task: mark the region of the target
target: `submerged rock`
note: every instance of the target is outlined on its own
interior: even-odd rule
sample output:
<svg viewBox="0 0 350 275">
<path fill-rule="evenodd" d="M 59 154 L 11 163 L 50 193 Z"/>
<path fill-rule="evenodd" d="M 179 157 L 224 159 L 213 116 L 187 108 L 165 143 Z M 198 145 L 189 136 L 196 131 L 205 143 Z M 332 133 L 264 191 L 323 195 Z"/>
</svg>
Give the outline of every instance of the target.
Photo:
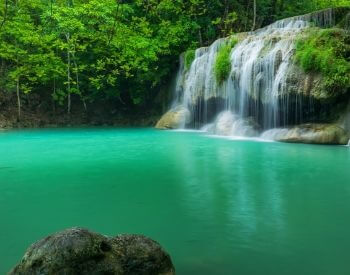
<svg viewBox="0 0 350 275">
<path fill-rule="evenodd" d="M 190 118 L 190 113 L 188 109 L 182 106 L 178 106 L 170 110 L 165 114 L 162 117 L 158 122 L 155 127 L 158 129 L 177 129 L 183 127 L 189 122 Z"/>
<path fill-rule="evenodd" d="M 64 274 L 68 275 L 72 274 L 114 274 L 118 275 L 129 274 L 150 274 L 168 275 L 175 274 L 175 270 L 170 257 L 161 247 L 158 243 L 148 238 L 141 235 L 120 235 L 112 238 L 83 229 L 79 228 L 73 228 L 48 236 L 48 237 L 33 244 L 26 252 L 20 263 L 12 270 L 10 271 L 9 275 L 22 274 L 20 275 L 33 274 Z"/>
<path fill-rule="evenodd" d="M 304 124 L 288 129 L 273 129 L 266 132 L 262 134 L 261 138 L 271 139 L 282 142 L 297 143 L 319 144 L 342 145 L 347 145 L 349 141 L 349 136 L 345 130 L 339 126 L 335 124 Z"/>
</svg>

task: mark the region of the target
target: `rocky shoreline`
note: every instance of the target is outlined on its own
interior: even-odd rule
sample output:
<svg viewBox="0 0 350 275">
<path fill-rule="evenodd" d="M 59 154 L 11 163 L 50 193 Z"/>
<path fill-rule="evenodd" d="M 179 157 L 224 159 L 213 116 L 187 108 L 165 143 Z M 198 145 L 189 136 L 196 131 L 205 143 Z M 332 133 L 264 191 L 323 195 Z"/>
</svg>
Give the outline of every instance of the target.
<svg viewBox="0 0 350 275">
<path fill-rule="evenodd" d="M 242 119 L 238 118 L 230 112 L 222 112 L 214 122 L 203 127 L 202 130 L 210 134 L 225 136 L 245 136 L 263 138 L 261 139 L 290 143 L 320 144 L 327 145 L 347 145 L 350 141 L 350 133 L 342 122 L 336 123 L 307 123 L 284 128 L 274 128 L 261 132 L 258 125 L 248 119 Z M 156 129 L 176 129 L 186 124 L 190 115 L 188 110 L 182 107 L 170 110 L 160 119 L 156 125 Z"/>
</svg>

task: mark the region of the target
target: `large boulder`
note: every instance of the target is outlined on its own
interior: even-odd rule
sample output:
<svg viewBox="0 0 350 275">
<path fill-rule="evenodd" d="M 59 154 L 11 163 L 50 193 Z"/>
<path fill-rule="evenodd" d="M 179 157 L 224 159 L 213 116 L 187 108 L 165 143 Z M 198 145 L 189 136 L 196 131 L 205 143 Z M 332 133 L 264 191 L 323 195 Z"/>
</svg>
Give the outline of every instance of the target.
<svg viewBox="0 0 350 275">
<path fill-rule="evenodd" d="M 345 130 L 339 126 L 335 124 L 304 124 L 288 129 L 281 129 L 273 135 L 273 139 L 279 141 L 283 142 L 296 143 L 321 144 L 340 145 L 344 145 L 348 144 L 349 140 L 349 136 Z M 262 136 L 268 136 L 265 132 Z"/>
<path fill-rule="evenodd" d="M 122 275 L 126 274 L 169 275 L 175 274 L 175 270 L 170 257 L 161 247 L 158 243 L 148 238 L 141 235 L 120 235 L 112 238 L 83 229 L 79 228 L 73 228 L 49 236 L 33 244 L 26 252 L 20 263 L 8 273 L 9 275 L 50 274 L 63 274 L 67 275 L 82 274 L 109 274 Z"/>
<path fill-rule="evenodd" d="M 158 129 L 176 129 L 184 127 L 190 120 L 190 113 L 188 109 L 182 106 L 178 106 L 170 110 L 165 114 L 164 114 L 158 122 L 155 127 Z"/>
</svg>

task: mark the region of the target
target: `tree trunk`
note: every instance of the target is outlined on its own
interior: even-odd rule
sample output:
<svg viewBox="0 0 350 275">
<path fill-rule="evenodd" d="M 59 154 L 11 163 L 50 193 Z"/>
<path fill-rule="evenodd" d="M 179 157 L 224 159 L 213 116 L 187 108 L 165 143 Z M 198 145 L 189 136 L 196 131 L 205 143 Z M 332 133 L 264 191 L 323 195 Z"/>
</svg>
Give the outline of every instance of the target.
<svg viewBox="0 0 350 275">
<path fill-rule="evenodd" d="M 272 15 L 276 15 L 277 13 L 277 0 L 272 0 L 271 6 L 273 7 L 271 7 L 272 11 Z"/>
<path fill-rule="evenodd" d="M 203 41 L 201 29 L 198 30 L 199 40 L 200 46 L 203 46 Z"/>
<path fill-rule="evenodd" d="M 223 29 L 222 33 L 223 37 L 226 37 L 227 35 L 227 23 L 228 13 L 229 9 L 228 2 L 227 0 L 225 0 L 224 6 L 225 5 L 224 15 L 222 21 L 223 19 Z"/>
<path fill-rule="evenodd" d="M 20 93 L 20 89 L 19 78 L 17 78 L 16 88 L 17 100 L 17 105 L 18 109 L 17 120 L 20 121 L 21 117 L 21 104 Z"/>
<path fill-rule="evenodd" d="M 55 116 L 56 114 L 56 103 L 54 97 L 52 97 L 52 102 L 53 112 Z M 54 77 L 53 84 L 53 94 L 56 95 L 56 77 Z"/>
<path fill-rule="evenodd" d="M 68 91 L 66 92 L 68 93 L 67 98 L 67 112 L 69 116 L 71 112 L 71 85 L 70 81 L 71 77 L 70 72 L 71 63 L 70 54 L 70 48 L 69 41 L 70 37 L 69 32 L 67 35 L 66 33 L 67 47 L 67 87 Z"/>
<path fill-rule="evenodd" d="M 248 31 L 249 15 L 249 11 L 250 3 L 252 2 L 248 1 L 247 0 L 246 12 L 245 16 L 245 20 L 244 31 Z"/>
<path fill-rule="evenodd" d="M 79 76 L 78 67 L 76 60 L 75 51 L 76 49 L 74 44 L 74 50 L 72 52 L 73 62 L 75 69 L 76 81 L 76 85 L 77 91 L 83 104 L 85 112 L 87 112 L 87 107 L 86 102 L 80 90 L 79 80 Z"/>
<path fill-rule="evenodd" d="M 256 27 L 256 10 L 257 6 L 256 4 L 256 0 L 254 0 L 253 5 L 253 14 L 254 12 L 253 17 L 253 25 L 251 30 L 254 31 Z"/>
<path fill-rule="evenodd" d="M 198 35 L 200 47 L 204 46 L 203 45 L 203 41 L 201 28 L 199 28 L 198 31 Z M 197 15 L 194 16 L 196 21 L 199 21 L 197 19 Z"/>
<path fill-rule="evenodd" d="M 111 45 L 110 44 L 115 34 L 115 30 L 117 23 L 119 15 L 119 8 L 121 3 L 122 2 L 117 0 L 117 8 L 116 13 L 114 19 L 113 25 L 110 35 L 107 35 L 108 39 L 107 45 Z"/>
<path fill-rule="evenodd" d="M 284 0 L 281 0 L 280 2 L 279 11 L 283 11 L 284 9 L 284 3 L 285 5 Z"/>
<path fill-rule="evenodd" d="M 274 22 L 274 20 L 275 22 L 278 16 L 277 13 L 278 15 L 278 2 L 277 0 L 273 0 L 271 6 L 272 4 L 271 11 L 272 15 L 272 19 L 271 22 L 268 23 L 270 23 Z"/>
</svg>

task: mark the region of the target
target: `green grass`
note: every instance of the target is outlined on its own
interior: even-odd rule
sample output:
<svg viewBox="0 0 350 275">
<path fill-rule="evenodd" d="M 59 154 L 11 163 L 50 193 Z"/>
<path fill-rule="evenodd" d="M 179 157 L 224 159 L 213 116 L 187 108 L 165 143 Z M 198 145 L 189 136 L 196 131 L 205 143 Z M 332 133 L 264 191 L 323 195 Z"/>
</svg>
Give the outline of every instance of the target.
<svg viewBox="0 0 350 275">
<path fill-rule="evenodd" d="M 344 30 L 335 28 L 331 29 L 324 29 L 322 30 L 317 28 L 309 31 L 306 36 L 301 36 L 298 40 L 296 46 L 296 56 L 295 54 L 296 63 L 302 67 L 305 72 L 310 73 L 320 73 L 324 78 L 324 84 L 331 95 L 337 95 L 348 92 L 350 88 L 350 34 Z"/>
<path fill-rule="evenodd" d="M 185 52 L 185 60 L 184 58 L 185 64 L 185 70 L 189 71 L 188 70 L 190 69 L 191 65 L 195 58 L 195 50 L 190 49 Z"/>
<path fill-rule="evenodd" d="M 235 38 L 231 38 L 229 42 L 222 46 L 221 47 L 218 52 L 217 55 L 214 66 L 214 72 L 216 80 L 219 84 L 222 84 L 228 77 L 231 70 L 231 64 L 230 55 L 231 51 L 239 41 L 238 40 L 238 39 L 234 37 Z"/>
</svg>

